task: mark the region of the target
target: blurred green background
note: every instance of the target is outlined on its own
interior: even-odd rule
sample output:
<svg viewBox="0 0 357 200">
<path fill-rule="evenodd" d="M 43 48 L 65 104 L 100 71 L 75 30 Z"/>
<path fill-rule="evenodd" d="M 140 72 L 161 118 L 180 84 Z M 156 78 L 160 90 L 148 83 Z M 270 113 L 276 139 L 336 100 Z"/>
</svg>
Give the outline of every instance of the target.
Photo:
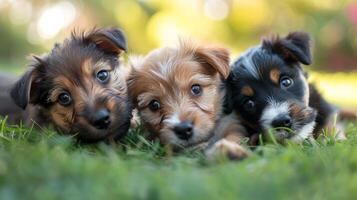
<svg viewBox="0 0 357 200">
<path fill-rule="evenodd" d="M 20 73 L 24 70 L 26 63 L 26 55 L 32 54 L 41 54 L 49 51 L 55 42 L 60 42 L 74 29 L 84 30 L 93 27 L 118 26 L 125 30 L 128 40 L 131 54 L 144 54 L 154 48 L 164 45 L 176 44 L 178 36 L 189 37 L 205 42 L 221 44 L 231 49 L 233 58 L 250 46 L 258 44 L 262 36 L 266 36 L 276 33 L 283 35 L 291 31 L 302 30 L 310 33 L 313 39 L 314 65 L 308 68 L 312 71 L 311 80 L 317 84 L 327 98 L 340 106 L 357 108 L 357 76 L 355 71 L 357 67 L 357 0 L 204 0 L 88 0 L 61 1 L 49 0 L 0 0 L 0 71 Z"/>
</svg>

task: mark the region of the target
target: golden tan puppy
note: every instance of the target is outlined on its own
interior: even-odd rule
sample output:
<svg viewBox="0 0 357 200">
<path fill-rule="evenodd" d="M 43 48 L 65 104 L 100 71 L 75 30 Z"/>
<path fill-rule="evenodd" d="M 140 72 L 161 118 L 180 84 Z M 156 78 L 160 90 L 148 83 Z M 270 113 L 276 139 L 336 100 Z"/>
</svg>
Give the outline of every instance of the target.
<svg viewBox="0 0 357 200">
<path fill-rule="evenodd" d="M 178 47 L 174 48 L 167 47 L 155 50 L 150 53 L 144 58 L 138 58 L 133 63 L 133 68 L 128 81 L 128 86 L 129 94 L 132 99 L 134 106 L 138 109 L 140 117 L 145 127 L 151 132 L 153 137 L 158 138 L 162 144 L 169 145 L 175 150 L 179 149 L 203 144 L 213 137 L 217 123 L 221 119 L 223 103 L 225 95 L 224 80 L 229 75 L 229 52 L 225 48 L 200 45 L 185 41 L 181 41 Z"/>
</svg>

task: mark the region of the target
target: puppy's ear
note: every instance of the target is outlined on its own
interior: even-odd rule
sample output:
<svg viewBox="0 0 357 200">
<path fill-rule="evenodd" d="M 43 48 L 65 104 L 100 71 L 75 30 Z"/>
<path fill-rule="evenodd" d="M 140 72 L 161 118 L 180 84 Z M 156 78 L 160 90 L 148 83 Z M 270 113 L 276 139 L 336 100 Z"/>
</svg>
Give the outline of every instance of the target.
<svg viewBox="0 0 357 200">
<path fill-rule="evenodd" d="M 84 40 L 90 42 L 95 43 L 99 49 L 100 49 L 107 53 L 112 53 L 117 54 L 119 55 L 122 51 L 127 52 L 127 42 L 124 34 L 120 29 L 114 28 L 110 28 L 106 29 L 101 29 L 91 32 L 86 36 L 85 36 Z"/>
<path fill-rule="evenodd" d="M 230 60 L 230 54 L 228 50 L 224 48 L 218 47 L 213 47 L 209 48 L 200 48 L 196 49 L 195 54 L 195 58 L 201 63 L 205 63 L 209 65 L 216 71 L 225 79 L 228 77 L 230 70 L 229 64 Z"/>
<path fill-rule="evenodd" d="M 39 81 L 36 77 L 38 73 L 38 69 L 43 65 L 43 63 L 42 59 L 36 56 L 33 56 L 33 62 L 30 66 L 28 70 L 14 85 L 10 91 L 10 95 L 13 100 L 15 103 L 17 105 L 23 109 L 26 109 L 27 106 L 30 101 L 30 98 L 33 103 L 35 99 L 39 99 L 40 98 L 35 95 L 41 95 L 35 91 Z"/>
<path fill-rule="evenodd" d="M 284 38 L 280 38 L 278 37 L 271 39 L 263 39 L 262 46 L 267 49 L 271 50 L 272 52 L 277 54 L 283 59 L 288 62 L 300 62 L 306 65 L 310 65 L 312 61 L 311 60 L 312 58 L 310 50 L 310 38 L 308 34 L 304 32 L 293 32 L 289 34 Z"/>
</svg>

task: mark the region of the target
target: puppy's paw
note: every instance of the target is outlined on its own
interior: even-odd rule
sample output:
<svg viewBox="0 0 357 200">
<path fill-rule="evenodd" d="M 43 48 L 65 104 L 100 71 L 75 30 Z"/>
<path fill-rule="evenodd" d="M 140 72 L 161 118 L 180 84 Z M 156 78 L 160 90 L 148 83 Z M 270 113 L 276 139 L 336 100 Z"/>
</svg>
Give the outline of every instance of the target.
<svg viewBox="0 0 357 200">
<path fill-rule="evenodd" d="M 206 157 L 210 160 L 214 160 L 218 158 L 223 156 L 226 157 L 231 160 L 241 160 L 249 156 L 249 154 L 250 154 L 248 150 L 242 146 L 234 142 L 230 141 L 226 139 L 222 139 L 218 141 L 205 151 Z"/>
</svg>

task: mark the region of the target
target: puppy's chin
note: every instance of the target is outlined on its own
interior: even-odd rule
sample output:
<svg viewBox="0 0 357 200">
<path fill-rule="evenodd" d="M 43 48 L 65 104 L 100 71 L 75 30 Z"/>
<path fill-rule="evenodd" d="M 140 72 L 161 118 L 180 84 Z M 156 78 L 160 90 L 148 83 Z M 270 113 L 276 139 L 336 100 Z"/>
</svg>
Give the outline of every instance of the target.
<svg viewBox="0 0 357 200">
<path fill-rule="evenodd" d="M 299 143 L 306 139 L 311 138 L 312 136 L 313 131 L 316 123 L 314 122 L 316 121 L 313 121 L 307 124 L 302 127 L 301 128 L 297 133 L 298 134 L 293 135 L 290 139 L 291 141 Z"/>
<path fill-rule="evenodd" d="M 117 118 L 112 121 L 110 126 L 106 129 L 98 129 L 86 122 L 86 120 L 80 120 L 74 123 L 70 131 L 63 131 L 67 134 L 75 135 L 75 136 L 80 142 L 87 143 L 91 143 L 100 141 L 104 141 L 106 142 L 111 141 L 115 141 L 119 139 L 126 134 L 129 129 L 130 125 L 130 121 L 131 117 L 129 113 L 125 115 L 121 116 L 121 118 Z"/>
<path fill-rule="evenodd" d="M 273 136 L 276 141 L 282 144 L 288 142 L 286 141 L 291 141 L 296 143 L 300 143 L 305 140 L 312 137 L 312 135 L 315 125 L 315 121 L 311 121 L 303 125 L 300 125 L 298 129 L 292 130 L 286 128 L 280 129 L 279 128 L 275 129 L 271 129 L 267 131 L 266 131 L 268 139 L 272 139 L 268 137 Z"/>
<path fill-rule="evenodd" d="M 73 131 L 72 134 L 75 134 L 78 139 L 80 142 L 89 143 L 101 141 L 105 141 L 106 142 L 111 141 L 115 141 L 121 138 L 128 130 L 130 126 L 130 121 L 123 123 L 120 126 L 112 128 L 112 127 L 106 130 L 99 130 L 93 127 L 88 127 L 81 129 L 76 129 L 79 131 Z"/>
</svg>

